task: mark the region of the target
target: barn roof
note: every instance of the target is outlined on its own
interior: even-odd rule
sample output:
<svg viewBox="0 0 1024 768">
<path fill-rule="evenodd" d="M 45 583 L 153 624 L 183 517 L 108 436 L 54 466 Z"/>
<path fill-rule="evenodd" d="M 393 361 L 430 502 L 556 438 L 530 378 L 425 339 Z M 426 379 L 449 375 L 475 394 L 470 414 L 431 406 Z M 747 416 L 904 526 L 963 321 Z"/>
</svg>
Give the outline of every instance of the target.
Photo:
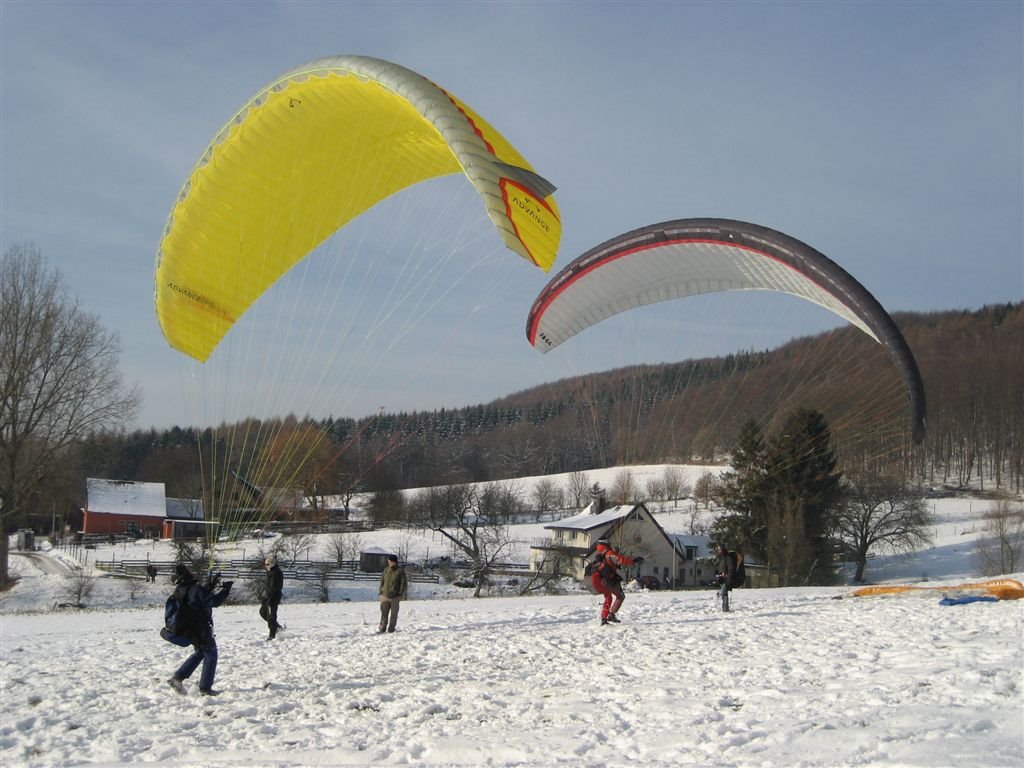
<svg viewBox="0 0 1024 768">
<path fill-rule="evenodd" d="M 167 515 L 164 483 L 152 483 L 122 480 L 114 480 L 87 478 L 87 511 L 93 513 L 116 514 L 149 517 L 164 519 Z"/>
</svg>

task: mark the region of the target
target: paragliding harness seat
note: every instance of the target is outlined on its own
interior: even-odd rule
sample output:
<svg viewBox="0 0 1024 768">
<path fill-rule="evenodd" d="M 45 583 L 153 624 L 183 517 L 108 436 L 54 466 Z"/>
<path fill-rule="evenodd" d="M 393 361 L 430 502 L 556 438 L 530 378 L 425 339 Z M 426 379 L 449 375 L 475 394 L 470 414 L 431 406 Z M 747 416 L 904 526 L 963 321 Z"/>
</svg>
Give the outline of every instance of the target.
<svg viewBox="0 0 1024 768">
<path fill-rule="evenodd" d="M 585 563 L 584 570 L 584 585 L 591 594 L 600 594 L 593 583 L 593 575 L 600 572 L 605 564 L 604 553 L 596 553 L 593 558 Z"/>
<path fill-rule="evenodd" d="M 190 605 L 188 599 L 191 583 L 179 584 L 165 602 L 165 626 L 160 630 L 160 634 L 163 639 L 176 645 L 184 647 L 195 644 L 203 618 L 200 612 Z"/>
</svg>

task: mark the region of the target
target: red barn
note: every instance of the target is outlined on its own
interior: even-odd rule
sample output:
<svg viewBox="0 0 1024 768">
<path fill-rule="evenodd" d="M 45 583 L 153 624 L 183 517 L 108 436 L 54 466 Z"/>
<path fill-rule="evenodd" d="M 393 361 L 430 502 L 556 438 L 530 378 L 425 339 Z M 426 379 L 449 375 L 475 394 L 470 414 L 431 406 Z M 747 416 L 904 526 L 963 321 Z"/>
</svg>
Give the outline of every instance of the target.
<svg viewBox="0 0 1024 768">
<path fill-rule="evenodd" d="M 88 478 L 87 483 L 87 503 L 83 513 L 82 534 L 125 534 L 137 536 L 160 537 L 167 513 L 164 483 L 151 483 Z"/>
</svg>

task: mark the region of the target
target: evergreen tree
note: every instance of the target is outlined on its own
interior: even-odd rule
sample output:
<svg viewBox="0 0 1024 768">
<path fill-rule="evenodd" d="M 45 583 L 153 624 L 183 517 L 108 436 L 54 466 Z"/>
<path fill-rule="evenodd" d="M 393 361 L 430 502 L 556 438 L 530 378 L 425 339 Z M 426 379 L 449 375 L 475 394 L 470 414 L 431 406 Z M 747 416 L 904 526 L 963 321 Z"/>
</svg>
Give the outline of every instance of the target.
<svg viewBox="0 0 1024 768">
<path fill-rule="evenodd" d="M 803 583 L 829 583 L 833 575 L 832 543 L 828 536 L 834 514 L 841 497 L 841 474 L 836 471 L 836 458 L 831 446 L 831 433 L 824 417 L 819 411 L 801 408 L 787 417 L 780 432 L 770 439 L 765 453 L 766 515 L 766 536 L 765 547 L 769 562 L 779 568 L 784 584 Z"/>
<path fill-rule="evenodd" d="M 719 489 L 722 503 L 730 512 L 720 517 L 712 526 L 712 536 L 715 541 L 764 558 L 765 554 L 765 517 L 767 506 L 766 467 L 766 447 L 760 426 L 752 417 L 741 428 L 737 443 L 732 452 L 731 471 L 722 474 Z"/>
</svg>

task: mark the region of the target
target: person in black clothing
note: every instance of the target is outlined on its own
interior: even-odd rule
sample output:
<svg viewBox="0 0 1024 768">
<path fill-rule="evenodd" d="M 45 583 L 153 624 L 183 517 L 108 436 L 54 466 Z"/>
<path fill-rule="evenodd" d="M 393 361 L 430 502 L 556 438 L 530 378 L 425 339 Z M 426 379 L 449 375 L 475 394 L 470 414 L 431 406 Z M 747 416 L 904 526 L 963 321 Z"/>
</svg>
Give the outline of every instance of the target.
<svg viewBox="0 0 1024 768">
<path fill-rule="evenodd" d="M 718 561 L 717 576 L 717 582 L 720 586 L 719 593 L 721 598 L 723 611 L 729 611 L 729 594 L 735 582 L 738 561 L 736 552 L 729 551 L 724 544 L 719 544 L 717 548 Z"/>
<path fill-rule="evenodd" d="M 193 643 L 193 653 L 167 681 L 176 692 L 183 694 L 187 693 L 182 681 L 190 677 L 201 662 L 202 668 L 199 685 L 200 693 L 204 695 L 218 695 L 213 686 L 218 658 L 218 652 L 213 629 L 212 609 L 221 605 L 227 598 L 233 582 L 224 582 L 216 592 L 220 578 L 219 574 L 213 574 L 206 585 L 199 584 L 191 572 L 183 565 L 178 565 L 175 574 L 175 584 L 187 587 L 186 603 L 196 617 L 186 636 Z"/>
<path fill-rule="evenodd" d="M 265 587 L 265 596 L 260 611 L 260 615 L 267 622 L 269 630 L 268 640 L 275 638 L 277 631 L 282 628 L 277 619 L 278 613 L 278 607 L 282 599 L 283 589 L 283 574 L 274 554 L 266 558 L 264 565 L 267 571 Z"/>
</svg>

